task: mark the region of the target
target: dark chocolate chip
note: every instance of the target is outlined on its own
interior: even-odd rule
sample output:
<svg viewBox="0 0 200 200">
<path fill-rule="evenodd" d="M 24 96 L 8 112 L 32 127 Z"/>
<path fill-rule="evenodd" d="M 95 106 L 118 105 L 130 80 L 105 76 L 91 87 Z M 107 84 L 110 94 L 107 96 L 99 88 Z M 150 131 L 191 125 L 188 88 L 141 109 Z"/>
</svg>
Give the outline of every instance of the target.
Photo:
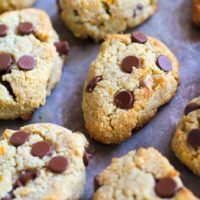
<svg viewBox="0 0 200 200">
<path fill-rule="evenodd" d="M 140 67 L 140 60 L 135 56 L 128 56 L 124 58 L 121 64 L 121 66 L 122 70 L 128 73 L 131 73 L 132 71 L 132 69 L 133 67 L 138 68 Z"/>
<path fill-rule="evenodd" d="M 114 100 L 117 107 L 123 109 L 128 109 L 132 108 L 133 104 L 134 98 L 133 94 L 129 91 L 121 91 L 123 92 L 119 92 L 115 97 Z"/>
<path fill-rule="evenodd" d="M 34 68 L 36 65 L 36 61 L 33 57 L 28 55 L 23 55 L 25 56 L 20 57 L 18 61 L 18 65 L 21 70 L 25 70 L 28 71 L 34 69 Z"/>
<path fill-rule="evenodd" d="M 99 175 L 96 175 L 94 178 L 94 191 L 97 191 L 101 186 L 99 179 Z"/>
<path fill-rule="evenodd" d="M 184 111 L 185 115 L 187 115 L 192 112 L 198 109 L 200 109 L 200 105 L 196 103 L 191 103 L 186 106 Z"/>
<path fill-rule="evenodd" d="M 187 140 L 188 144 L 190 144 L 194 149 L 198 149 L 196 148 L 200 147 L 200 129 L 194 129 L 188 133 L 188 137 Z"/>
<path fill-rule="evenodd" d="M 10 83 L 5 81 L 2 81 L 0 78 L 0 84 L 2 84 L 5 88 L 6 86 L 6 88 L 9 93 L 13 98 L 15 101 L 16 99 L 16 97 L 14 93 Z"/>
<path fill-rule="evenodd" d="M 137 5 L 137 9 L 140 10 L 144 9 L 143 8 L 143 4 L 139 3 Z"/>
<path fill-rule="evenodd" d="M 172 198 L 174 196 L 178 189 L 176 182 L 171 178 L 165 178 L 158 180 L 158 181 L 155 186 L 155 191 L 158 196 L 162 198 Z"/>
<path fill-rule="evenodd" d="M 166 72 L 173 70 L 172 69 L 172 63 L 171 62 L 166 56 L 162 55 L 160 56 L 159 56 L 156 63 L 159 68 Z"/>
<path fill-rule="evenodd" d="M 15 189 L 19 187 L 24 186 L 31 180 L 35 180 L 39 175 L 39 171 L 37 170 L 26 170 L 28 171 L 23 171 L 19 176 L 15 183 L 14 187 Z"/>
<path fill-rule="evenodd" d="M 87 91 L 91 93 L 93 91 L 99 81 L 100 82 L 102 80 L 102 76 L 97 76 L 95 77 L 89 82 L 87 87 Z"/>
<path fill-rule="evenodd" d="M 146 35 L 140 32 L 133 32 L 132 35 L 132 42 L 144 44 L 148 41 L 148 39 Z"/>
<path fill-rule="evenodd" d="M 69 43 L 66 41 L 60 41 L 62 42 L 57 42 L 54 44 L 56 48 L 56 49 L 60 56 L 65 55 L 67 55 L 69 51 Z"/>
<path fill-rule="evenodd" d="M 18 27 L 18 31 L 20 35 L 28 35 L 32 33 L 33 33 L 34 29 L 34 27 L 32 23 L 28 22 L 22 22 L 24 23 L 20 23 Z"/>
<path fill-rule="evenodd" d="M 5 37 L 6 36 L 8 31 L 8 27 L 6 25 L 2 24 L 0 24 L 0 37 Z"/>
<path fill-rule="evenodd" d="M 59 0 L 56 0 L 56 3 L 58 7 L 58 13 L 59 15 L 62 11 L 62 8 L 61 8 Z"/>
<path fill-rule="evenodd" d="M 54 173 L 60 173 L 64 172 L 67 168 L 68 166 L 68 162 L 66 158 L 62 156 L 55 156 L 57 157 L 53 157 L 50 161 L 48 167 L 48 169 Z"/>
<path fill-rule="evenodd" d="M 0 200 L 12 200 L 12 196 L 11 198 L 10 194 L 8 194 L 3 198 Z"/>
<path fill-rule="evenodd" d="M 47 142 L 45 141 L 41 141 L 39 142 L 38 142 L 34 144 L 33 143 L 31 154 L 32 152 L 32 155 L 37 157 L 42 158 L 47 155 L 50 155 L 52 151 L 51 145 Z"/>
<path fill-rule="evenodd" d="M 10 54 L 6 53 L 1 53 L 0 56 L 0 73 L 4 73 L 8 71 L 9 71 L 9 69 L 11 65 L 13 62 L 12 56 Z"/>
<path fill-rule="evenodd" d="M 92 155 L 86 152 L 85 151 L 83 158 L 84 165 L 87 166 L 89 165 L 89 162 L 92 157 Z"/>
<path fill-rule="evenodd" d="M 28 139 L 29 137 L 27 133 L 23 131 L 18 131 L 20 132 L 16 132 L 11 136 L 10 141 L 11 144 L 16 147 L 23 145 Z"/>
</svg>

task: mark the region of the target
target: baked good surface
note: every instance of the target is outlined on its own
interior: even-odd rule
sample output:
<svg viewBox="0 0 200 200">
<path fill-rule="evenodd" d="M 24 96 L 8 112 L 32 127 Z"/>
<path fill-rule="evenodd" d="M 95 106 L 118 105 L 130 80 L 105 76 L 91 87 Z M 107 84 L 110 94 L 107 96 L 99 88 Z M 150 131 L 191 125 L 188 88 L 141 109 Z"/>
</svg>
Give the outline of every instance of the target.
<svg viewBox="0 0 200 200">
<path fill-rule="evenodd" d="M 185 109 L 184 113 L 180 121 L 177 126 L 176 130 L 172 143 L 172 148 L 176 155 L 180 160 L 183 163 L 197 175 L 200 176 L 200 97 L 198 97 L 189 102 Z"/>
<path fill-rule="evenodd" d="M 36 109 L 45 104 L 46 98 L 51 92 L 60 79 L 63 65 L 65 51 L 68 47 L 66 42 L 60 42 L 57 34 L 53 28 L 49 16 L 44 11 L 36 9 L 24 9 L 24 10 L 8 12 L 0 15 L 0 95 L 0 119 L 12 119 L 19 118 L 28 119 L 30 116 Z"/>
<path fill-rule="evenodd" d="M 95 60 L 91 65 L 87 76 L 85 82 L 83 90 L 83 99 L 82 106 L 86 127 L 91 137 L 100 142 L 107 144 L 120 143 L 131 136 L 135 131 L 143 126 L 153 117 L 160 106 L 166 103 L 175 95 L 179 82 L 179 65 L 176 58 L 165 45 L 156 39 L 145 35 L 139 32 L 134 32 L 131 34 L 124 34 L 126 35 L 115 34 L 108 37 L 101 47 L 100 52 Z"/>
<path fill-rule="evenodd" d="M 193 0 L 193 20 L 196 25 L 200 27 L 200 0 Z"/>
<path fill-rule="evenodd" d="M 151 200 L 165 199 L 182 200 L 198 200 L 183 184 L 179 177 L 179 174 L 169 162 L 166 158 L 161 155 L 158 151 L 152 148 L 145 149 L 141 148 L 139 150 L 130 152 L 126 155 L 120 158 L 114 158 L 110 166 L 108 166 L 105 170 L 95 177 L 94 184 L 95 182 L 94 188 L 95 186 L 94 200 L 142 200 L 146 199 Z"/>
<path fill-rule="evenodd" d="M 0 141 L 0 199 L 5 200 L 11 199 L 22 200 L 79 200 L 83 191 L 86 175 L 83 159 L 85 151 L 85 147 L 88 145 L 86 138 L 78 132 L 74 133 L 67 129 L 53 124 L 33 124 L 21 128 L 17 131 L 7 129 L 4 131 Z"/>
<path fill-rule="evenodd" d="M 156 12 L 157 8 L 157 0 L 95 0 L 58 0 L 59 11 L 60 15 L 64 22 L 67 26 L 73 32 L 75 36 L 81 38 L 85 38 L 90 37 L 96 40 L 100 40 L 104 39 L 108 34 L 124 32 L 127 28 L 134 27 L 142 23 Z"/>
<path fill-rule="evenodd" d="M 35 0 L 0 0 L 0 13 L 2 13 L 7 11 L 16 10 L 24 8 L 30 7 L 37 1 Z"/>
</svg>

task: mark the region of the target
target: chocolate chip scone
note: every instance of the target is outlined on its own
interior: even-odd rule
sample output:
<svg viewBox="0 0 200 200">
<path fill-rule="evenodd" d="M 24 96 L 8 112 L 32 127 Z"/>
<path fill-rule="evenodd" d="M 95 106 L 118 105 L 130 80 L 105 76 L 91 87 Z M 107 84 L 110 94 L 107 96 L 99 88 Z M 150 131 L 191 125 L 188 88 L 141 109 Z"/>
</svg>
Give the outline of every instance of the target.
<svg viewBox="0 0 200 200">
<path fill-rule="evenodd" d="M 78 132 L 74 133 L 67 129 L 53 124 L 35 124 L 22 127 L 19 131 L 5 130 L 0 141 L 0 200 L 9 200 L 13 199 L 20 200 L 79 200 L 83 191 L 86 175 L 83 158 L 84 158 L 85 149 L 88 144 L 86 138 Z"/>
<path fill-rule="evenodd" d="M 119 33 L 126 30 L 127 28 L 134 27 L 142 23 L 156 12 L 157 8 L 157 0 L 94 0 L 58 0 L 59 11 L 60 15 L 64 22 L 74 34 L 77 37 L 81 38 L 85 38 L 90 37 L 96 40 L 100 40 L 104 39 L 109 34 L 115 33 Z"/>
<path fill-rule="evenodd" d="M 200 0 L 193 0 L 193 20 L 196 25 L 200 27 Z"/>
<path fill-rule="evenodd" d="M 86 127 L 91 137 L 100 142 L 108 144 L 115 143 L 119 143 L 130 137 L 134 131 L 140 128 L 154 116 L 158 108 L 170 100 L 175 95 L 179 82 L 179 65 L 177 59 L 163 43 L 151 37 L 149 37 L 139 32 L 135 32 L 131 34 L 121 35 L 114 34 L 108 37 L 102 46 L 99 54 L 95 61 L 91 64 L 85 83 L 83 91 L 83 101 L 82 106 Z"/>
<path fill-rule="evenodd" d="M 184 114 L 181 119 L 177 126 L 177 127 L 172 143 L 172 148 L 176 155 L 181 161 L 182 162 L 197 175 L 200 176 L 200 97 L 193 99 L 185 108 Z"/>
<path fill-rule="evenodd" d="M 12 11 L 0 15 L 0 95 L 0 119 L 10 119 L 19 118 L 27 119 L 36 109 L 45 104 L 46 96 L 50 95 L 51 91 L 60 80 L 63 64 L 63 62 L 68 50 L 68 42 L 60 42 L 57 34 L 54 30 L 48 16 L 44 11 L 35 9 L 25 9 L 20 11 Z"/>
<path fill-rule="evenodd" d="M 197 200 L 197 198 L 185 187 L 180 179 L 179 174 L 170 164 L 166 158 L 161 155 L 158 151 L 152 148 L 145 149 L 141 148 L 135 152 L 133 150 L 126 155 L 121 158 L 116 159 L 116 158 L 112 160 L 112 164 L 99 175 L 95 177 L 94 183 L 95 189 L 94 200 L 157 200 L 161 199 L 176 200 Z"/>
<path fill-rule="evenodd" d="M 28 7 L 30 7 L 37 1 L 35 0 L 0 0 L 0 13 L 7 11 L 16 10 Z"/>
</svg>

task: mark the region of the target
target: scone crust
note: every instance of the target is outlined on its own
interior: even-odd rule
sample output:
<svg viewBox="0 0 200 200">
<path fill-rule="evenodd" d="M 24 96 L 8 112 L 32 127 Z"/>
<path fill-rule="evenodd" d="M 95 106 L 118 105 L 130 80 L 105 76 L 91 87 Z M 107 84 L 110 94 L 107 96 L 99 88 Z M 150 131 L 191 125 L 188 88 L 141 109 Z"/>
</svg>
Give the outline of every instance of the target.
<svg viewBox="0 0 200 200">
<path fill-rule="evenodd" d="M 14 98 L 9 92 L 6 87 L 0 83 L 0 89 L 1 93 L 0 102 L 0 119 L 10 119 L 21 118 L 25 119 L 29 118 L 36 109 L 45 104 L 47 96 L 51 94 L 51 91 L 60 80 L 64 59 L 64 57 L 60 57 L 56 50 L 54 43 L 59 41 L 59 37 L 53 28 L 49 16 L 44 11 L 37 9 L 23 9 L 25 10 L 7 12 L 1 15 L 0 16 L 0 24 L 5 24 L 8 28 L 8 32 L 6 36 L 0 38 L 0 53 L 8 53 L 12 55 L 14 59 L 14 62 L 11 73 L 6 74 L 2 76 L 2 81 L 9 83 L 15 96 Z M 29 71 L 23 71 L 18 69 L 17 62 L 22 55 L 29 55 L 33 56 L 37 64 L 33 70 Z M 17 29 L 18 25 L 22 22 L 31 22 L 35 28 L 33 34 L 22 36 L 18 34 Z"/>
<path fill-rule="evenodd" d="M 21 9 L 25 8 L 30 7 L 37 1 L 35 0 L 0 0 L 0 13 L 2 13 L 8 11 Z"/>
<path fill-rule="evenodd" d="M 195 149 L 187 143 L 188 134 L 191 130 L 200 128 L 199 124 L 200 114 L 200 109 L 194 110 L 196 111 L 191 112 L 187 115 L 184 114 L 181 119 L 177 126 L 175 134 L 173 138 L 172 144 L 172 148 L 176 155 L 180 160 L 183 163 L 195 174 L 199 176 L 200 176 L 200 149 Z M 188 104 L 192 103 L 196 103 L 200 106 L 200 97 L 194 99 Z"/>
<path fill-rule="evenodd" d="M 200 0 L 193 0 L 193 21 L 199 28 L 200 26 Z"/>
<path fill-rule="evenodd" d="M 174 179 L 179 187 L 181 188 L 175 195 L 175 196 L 168 199 L 179 200 L 196 200 L 197 198 L 187 189 L 183 185 L 179 177 L 179 173 L 170 165 L 169 161 L 153 148 L 149 148 L 145 149 L 141 148 L 135 152 L 133 150 L 126 155 L 120 158 L 113 158 L 111 165 L 106 168 L 99 176 L 98 180 L 100 186 L 94 194 L 94 200 L 116 200 L 120 199 L 123 200 L 127 199 L 132 200 L 139 199 L 158 200 L 163 198 L 158 197 L 154 189 L 157 180 L 168 177 Z"/>
<path fill-rule="evenodd" d="M 154 116 L 160 106 L 166 103 L 175 95 L 179 82 L 179 64 L 176 58 L 165 45 L 156 39 L 148 36 L 148 42 L 145 44 L 132 43 L 130 34 L 123 35 L 115 34 L 108 37 L 101 47 L 100 52 L 95 61 L 91 64 L 85 83 L 83 91 L 83 99 L 82 106 L 86 127 L 91 137 L 100 142 L 107 144 L 120 143 L 131 136 L 134 131 L 143 126 Z M 117 92 L 124 90 L 133 91 L 135 100 L 134 103 L 133 108 L 127 110 L 119 109 L 116 106 L 114 102 L 114 97 Z M 141 59 L 144 65 L 138 69 L 134 68 L 131 74 L 124 73 L 120 67 L 121 60 L 128 55 L 135 55 Z M 157 67 L 156 60 L 159 55 L 164 55 L 168 57 L 172 64 L 172 71 L 166 73 Z M 102 81 L 99 82 L 92 93 L 87 92 L 87 86 L 91 79 L 97 76 L 103 76 Z M 153 84 L 151 89 L 145 87 L 141 87 L 140 83 L 147 75 L 151 75 Z"/>
<path fill-rule="evenodd" d="M 58 0 L 58 4 L 60 12 L 60 15 L 64 22 L 72 31 L 76 37 L 83 38 L 91 37 L 97 41 L 104 39 L 109 34 L 120 33 L 127 29 L 127 28 L 134 27 L 142 23 L 155 13 L 157 9 L 157 0 L 95 0 L 97 1 L 89 0 Z M 140 6 L 142 5 L 142 8 L 136 8 Z"/>
<path fill-rule="evenodd" d="M 18 177 L 21 171 L 32 169 L 37 169 L 40 175 L 34 180 L 27 183 L 24 187 L 22 186 L 14 190 L 15 199 L 19 200 L 73 200 L 77 200 L 81 198 L 85 182 L 86 176 L 85 167 L 83 161 L 83 155 L 88 144 L 86 138 L 78 132 L 73 133 L 69 130 L 60 126 L 46 123 L 47 124 L 35 124 L 26 126 L 21 128 L 20 131 L 26 131 L 29 135 L 29 139 L 25 144 L 17 148 L 10 144 L 9 139 L 15 131 L 7 129 L 3 134 L 0 141 L 0 198 L 5 197 L 12 189 L 12 184 Z M 52 155 L 41 158 L 32 156 L 31 151 L 31 147 L 35 142 L 46 140 L 53 146 Z M 51 157 L 58 156 L 65 156 L 68 160 L 68 167 L 65 172 L 58 174 L 53 173 L 46 167 Z"/>
</svg>

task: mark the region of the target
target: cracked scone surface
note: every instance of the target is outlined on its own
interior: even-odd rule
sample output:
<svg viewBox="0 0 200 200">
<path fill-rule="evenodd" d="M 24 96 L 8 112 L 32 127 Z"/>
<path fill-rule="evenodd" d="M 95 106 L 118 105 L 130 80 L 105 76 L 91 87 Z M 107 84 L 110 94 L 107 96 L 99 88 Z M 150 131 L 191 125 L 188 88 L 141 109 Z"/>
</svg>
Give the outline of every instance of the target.
<svg viewBox="0 0 200 200">
<path fill-rule="evenodd" d="M 30 7 L 37 1 L 35 0 L 0 0 L 0 13 L 8 11 L 21 9 L 23 8 Z"/>
<path fill-rule="evenodd" d="M 166 158 L 161 155 L 158 151 L 152 148 L 145 149 L 141 148 L 135 152 L 133 150 L 126 155 L 120 158 L 114 158 L 110 166 L 109 166 L 95 179 L 96 191 L 94 194 L 94 200 L 141 200 L 145 199 L 152 200 L 162 199 L 185 200 L 196 200 L 197 198 L 187 189 L 183 185 L 179 177 L 179 173 L 170 164 Z"/>
<path fill-rule="evenodd" d="M 61 17 L 65 23 L 74 34 L 76 37 L 85 38 L 90 37 L 96 40 L 106 39 L 104 38 L 109 34 L 116 33 L 120 33 L 128 28 L 136 26 L 142 23 L 157 11 L 157 0 L 95 0 L 58 0 L 58 4 Z"/>
<path fill-rule="evenodd" d="M 197 175 L 200 176 L 200 97 L 194 99 L 190 102 L 188 104 L 185 108 L 185 111 L 180 121 L 177 126 L 177 127 L 172 143 L 172 148 L 176 155 L 180 160 L 183 163 Z"/>
<path fill-rule="evenodd" d="M 10 199 L 22 200 L 77 200 L 81 197 L 84 186 L 86 176 L 84 163 L 83 162 L 83 157 L 87 144 L 88 144 L 84 136 L 78 132 L 74 133 L 67 129 L 53 124 L 33 124 L 21 128 L 19 131 L 27 133 L 28 137 L 25 142 L 17 147 L 13 145 L 12 141 L 17 141 L 12 138 L 16 131 L 5 129 L 0 141 L 0 199 L 6 197 L 10 197 Z M 33 156 L 33 145 L 40 141 L 47 142 L 51 145 L 51 152 L 43 157 Z M 51 160 L 57 156 L 61 156 L 67 160 L 67 167 L 61 172 L 53 173 L 49 167 Z M 35 177 L 30 178 L 27 176 L 22 177 L 23 172 L 34 172 Z"/>
<path fill-rule="evenodd" d="M 48 15 L 44 11 L 36 9 L 25 9 L 20 11 L 12 11 L 0 15 L 0 26 L 4 27 L 1 28 L 0 47 L 0 54 L 9 54 L 12 58 L 12 63 L 8 66 L 9 70 L 3 70 L 3 66 L 0 65 L 0 119 L 12 119 L 20 117 L 24 119 L 28 118 L 36 109 L 45 104 L 46 96 L 50 95 L 51 91 L 60 80 L 63 65 L 64 57 L 59 55 L 54 44 L 56 42 L 60 42 L 57 34 L 54 30 Z M 25 55 L 29 55 L 35 60 L 36 64 L 32 70 L 21 70 L 18 63 L 20 58 Z"/>
<path fill-rule="evenodd" d="M 165 45 L 156 39 L 151 37 L 148 37 L 141 33 L 133 32 L 135 33 L 123 35 L 115 34 L 108 37 L 106 41 L 102 44 L 99 55 L 91 65 L 83 89 L 83 99 L 82 106 L 86 127 L 91 137 L 100 142 L 108 144 L 115 143 L 120 143 L 131 136 L 134 131 L 140 128 L 154 116 L 158 108 L 170 100 L 175 95 L 179 82 L 179 65 L 176 58 Z M 135 42 L 134 34 L 136 36 L 140 36 L 141 41 Z M 170 68 L 163 70 L 157 65 L 160 64 L 164 67 L 168 66 Z M 166 63 L 162 63 L 162 58 L 166 59 Z M 137 66 L 131 68 L 131 64 Z"/>
<path fill-rule="evenodd" d="M 200 0 L 193 0 L 193 20 L 195 24 L 199 27 L 200 27 Z"/>
</svg>

